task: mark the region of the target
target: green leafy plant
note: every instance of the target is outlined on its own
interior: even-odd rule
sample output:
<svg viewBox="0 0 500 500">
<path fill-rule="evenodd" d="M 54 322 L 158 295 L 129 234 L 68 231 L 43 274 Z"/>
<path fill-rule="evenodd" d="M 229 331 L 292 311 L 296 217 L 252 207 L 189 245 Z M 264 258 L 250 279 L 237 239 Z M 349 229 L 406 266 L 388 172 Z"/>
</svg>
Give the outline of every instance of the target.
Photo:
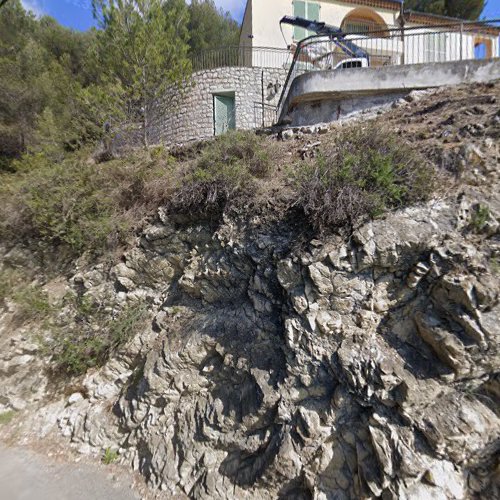
<svg viewBox="0 0 500 500">
<path fill-rule="evenodd" d="M 0 425 L 5 425 L 11 422 L 15 416 L 16 414 L 16 412 L 12 410 L 8 410 L 8 411 L 1 413 L 0 414 Z"/>
<path fill-rule="evenodd" d="M 24 286 L 14 291 L 12 297 L 18 306 L 17 314 L 24 320 L 42 319 L 50 315 L 53 310 L 53 308 L 49 301 L 47 293 L 40 286 L 28 285 L 29 286 Z"/>
<path fill-rule="evenodd" d="M 479 233 L 483 231 L 489 219 L 490 215 L 490 211 L 488 206 L 479 204 L 474 207 L 474 211 L 471 217 L 470 225 L 473 231 Z"/>
<path fill-rule="evenodd" d="M 9 268 L 4 268 L 0 270 L 0 307 L 3 302 L 7 298 L 12 296 L 22 277 L 21 273 L 18 270 Z"/>
<path fill-rule="evenodd" d="M 105 450 L 101 460 L 105 465 L 109 465 L 116 461 L 117 460 L 119 455 L 117 451 L 109 447 L 105 449 Z"/>
<path fill-rule="evenodd" d="M 490 261 L 491 270 L 496 274 L 500 274 L 500 259 L 495 257 L 492 257 Z"/>
<path fill-rule="evenodd" d="M 147 311 L 143 304 L 137 304 L 126 307 L 115 316 L 111 318 L 95 305 L 77 299 L 75 309 L 77 322 L 70 330 L 67 325 L 62 325 L 55 333 L 54 337 L 45 347 L 47 352 L 51 353 L 51 359 L 56 373 L 62 373 L 73 376 L 83 374 L 90 368 L 103 365 L 108 359 L 115 352 L 129 340 L 145 320 L 147 315 Z"/>
<path fill-rule="evenodd" d="M 403 207 L 420 200 L 425 200 L 432 192 L 433 169 L 420 155 L 398 137 L 373 126 L 362 126 L 356 125 L 344 129 L 338 134 L 333 143 L 314 160 L 300 164 L 293 174 L 298 196 L 297 205 L 301 207 L 315 229 L 321 231 L 339 228 L 350 228 L 362 217 L 375 217 L 390 209 Z"/>
<path fill-rule="evenodd" d="M 55 161 L 45 154 L 27 155 L 16 162 L 17 173 L 6 176 L 0 187 L 2 202 L 0 209 L 0 238 L 12 241 L 38 241 L 46 247 L 65 249 L 68 254 L 75 256 L 87 251 L 99 254 L 123 244 L 134 230 L 158 203 L 157 197 L 165 196 L 165 190 L 150 189 L 153 182 L 169 173 L 160 159 L 154 162 L 145 160 L 144 155 L 130 156 L 127 161 L 113 160 L 104 166 L 87 163 L 83 154 L 69 154 L 59 161 Z"/>
</svg>

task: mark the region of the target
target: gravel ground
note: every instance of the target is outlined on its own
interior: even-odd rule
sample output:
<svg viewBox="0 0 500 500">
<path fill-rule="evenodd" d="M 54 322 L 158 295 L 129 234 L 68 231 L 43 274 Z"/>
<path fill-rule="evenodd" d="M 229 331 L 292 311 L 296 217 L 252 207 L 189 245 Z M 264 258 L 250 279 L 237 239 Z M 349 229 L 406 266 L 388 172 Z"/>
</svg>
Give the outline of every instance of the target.
<svg viewBox="0 0 500 500">
<path fill-rule="evenodd" d="M 117 473 L 110 466 L 110 473 L 97 465 L 74 463 L 62 463 L 24 448 L 10 448 L 0 445 L 0 500 L 139 500 L 140 496 L 135 492 L 131 490 L 132 479 L 121 472 Z"/>
</svg>

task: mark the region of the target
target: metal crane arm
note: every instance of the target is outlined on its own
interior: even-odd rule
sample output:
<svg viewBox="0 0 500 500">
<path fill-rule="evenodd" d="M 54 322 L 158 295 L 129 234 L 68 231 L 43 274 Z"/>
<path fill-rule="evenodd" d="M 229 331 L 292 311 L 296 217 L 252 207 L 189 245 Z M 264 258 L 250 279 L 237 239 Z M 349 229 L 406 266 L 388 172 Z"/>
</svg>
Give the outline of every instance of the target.
<svg viewBox="0 0 500 500">
<path fill-rule="evenodd" d="M 329 36 L 332 41 L 345 53 L 350 57 L 357 58 L 364 58 L 369 59 L 369 54 L 358 46 L 345 38 L 345 33 L 340 28 L 324 23 L 326 22 L 313 21 L 303 18 L 295 16 L 285 16 L 281 19 L 280 24 L 288 24 L 294 26 L 300 27 L 313 32 L 319 35 Z"/>
</svg>

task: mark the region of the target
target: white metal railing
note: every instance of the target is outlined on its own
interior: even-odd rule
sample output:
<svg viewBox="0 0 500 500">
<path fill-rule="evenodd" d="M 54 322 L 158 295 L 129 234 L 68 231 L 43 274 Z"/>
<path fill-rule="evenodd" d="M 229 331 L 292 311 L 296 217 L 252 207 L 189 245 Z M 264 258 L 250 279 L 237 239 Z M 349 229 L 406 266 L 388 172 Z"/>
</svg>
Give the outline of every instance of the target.
<svg viewBox="0 0 500 500">
<path fill-rule="evenodd" d="M 499 58 L 499 37 L 500 29 L 497 25 L 500 20 L 490 20 L 478 22 L 456 22 L 430 26 L 421 26 L 394 28 L 389 28 L 382 31 L 356 32 L 344 32 L 340 34 L 311 36 L 298 43 L 277 108 L 277 116 L 279 117 L 292 83 L 296 77 L 307 72 L 337 69 L 336 65 L 348 58 L 365 58 L 371 67 L 468 60 L 478 58 Z M 358 48 L 356 55 L 347 56 L 341 45 Z M 482 54 L 478 54 L 479 44 L 487 44 Z"/>
</svg>

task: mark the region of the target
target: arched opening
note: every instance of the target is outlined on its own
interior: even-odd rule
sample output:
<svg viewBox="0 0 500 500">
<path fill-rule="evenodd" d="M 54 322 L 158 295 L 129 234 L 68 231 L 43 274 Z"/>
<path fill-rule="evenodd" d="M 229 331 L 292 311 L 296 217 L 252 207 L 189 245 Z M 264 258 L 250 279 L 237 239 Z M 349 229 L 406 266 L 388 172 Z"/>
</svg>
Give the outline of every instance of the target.
<svg viewBox="0 0 500 500">
<path fill-rule="evenodd" d="M 388 36 L 388 26 L 380 15 L 371 9 L 365 7 L 361 7 L 353 10 L 348 13 L 343 20 L 341 26 L 342 30 L 346 32 L 360 33 L 380 32 L 375 35 L 378 37 L 384 37 Z"/>
<path fill-rule="evenodd" d="M 481 37 L 476 37 L 474 41 L 474 55 L 475 59 L 486 59 L 492 57 L 492 41 Z"/>
<path fill-rule="evenodd" d="M 352 37 L 357 45 L 366 50 L 370 55 L 370 66 L 383 66 L 389 64 L 395 56 L 383 41 L 376 42 L 372 38 L 387 38 L 390 34 L 388 26 L 380 15 L 372 9 L 365 7 L 360 7 L 352 10 L 346 15 L 341 24 L 341 29 L 347 33 L 355 33 Z M 366 39 L 366 34 L 370 37 Z"/>
</svg>

